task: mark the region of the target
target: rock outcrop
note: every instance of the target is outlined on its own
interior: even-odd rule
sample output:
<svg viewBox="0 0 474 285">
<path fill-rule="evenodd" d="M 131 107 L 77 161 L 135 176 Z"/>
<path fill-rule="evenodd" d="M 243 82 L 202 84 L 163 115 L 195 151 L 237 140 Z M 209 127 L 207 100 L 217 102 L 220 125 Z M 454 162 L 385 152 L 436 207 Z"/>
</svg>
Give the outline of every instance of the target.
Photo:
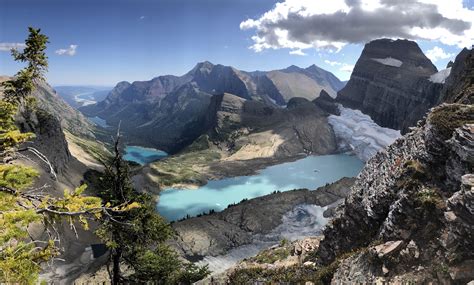
<svg viewBox="0 0 474 285">
<path fill-rule="evenodd" d="M 438 103 L 443 84 L 430 81 L 429 77 L 437 72 L 436 68 L 424 54 L 415 42 L 404 40 L 379 39 L 366 44 L 359 59 L 356 64 L 350 79 L 346 86 L 338 93 L 337 100 L 346 107 L 360 110 L 371 117 L 379 126 L 400 130 L 405 134 L 411 126 L 415 126 L 417 121 L 423 118 L 429 109 Z"/>
<path fill-rule="evenodd" d="M 322 90 L 320 93 L 319 97 L 313 100 L 312 102 L 317 106 L 328 113 L 329 114 L 335 115 L 339 116 L 341 113 L 339 109 L 335 99 L 330 96 L 326 91 Z"/>
<path fill-rule="evenodd" d="M 440 102 L 446 102 L 450 103 L 455 102 L 466 104 L 474 104 L 474 97 L 472 97 L 474 81 L 474 51 L 465 48 L 457 56 L 453 64 L 452 62 L 450 76 L 446 80 L 441 93 Z M 459 82 L 463 82 L 463 84 L 459 84 Z"/>
<path fill-rule="evenodd" d="M 327 121 L 327 114 L 319 108 L 306 99 L 297 97 L 290 99 L 286 108 L 273 107 L 257 101 L 242 99 L 231 94 L 214 96 L 211 103 L 214 107 L 209 109 L 210 119 L 207 123 L 209 129 L 208 133 L 212 141 L 217 144 L 222 144 L 236 156 L 252 143 L 252 138 L 264 133 L 279 137 L 281 142 L 275 146 L 273 152 L 267 157 L 290 157 L 301 153 L 310 154 L 328 154 L 336 151 L 336 141 L 332 130 Z"/>
</svg>

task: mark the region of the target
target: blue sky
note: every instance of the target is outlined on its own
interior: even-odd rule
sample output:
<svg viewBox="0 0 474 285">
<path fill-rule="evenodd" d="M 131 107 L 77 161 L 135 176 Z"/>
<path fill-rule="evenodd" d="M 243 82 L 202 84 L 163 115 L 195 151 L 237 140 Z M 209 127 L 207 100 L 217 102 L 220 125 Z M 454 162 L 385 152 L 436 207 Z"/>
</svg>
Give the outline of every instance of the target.
<svg viewBox="0 0 474 285">
<path fill-rule="evenodd" d="M 293 64 L 304 67 L 314 64 L 331 71 L 343 80 L 349 79 L 351 66 L 355 63 L 363 47 L 362 43 L 348 41 L 339 49 L 316 46 L 314 41 L 309 48 L 281 41 L 276 46 L 271 42 L 259 51 L 255 49 L 255 37 L 263 22 L 250 28 L 241 28 L 241 23 L 249 19 L 262 19 L 264 13 L 275 9 L 277 1 L 271 0 L 99 0 L 0 0 L 0 75 L 12 75 L 22 66 L 14 63 L 6 48 L 2 49 L 2 43 L 22 43 L 27 35 L 27 26 L 39 27 L 51 39 L 47 52 L 50 64 L 47 78 L 52 85 L 97 85 L 112 86 L 120 81 L 148 80 L 158 75 L 169 74 L 181 75 L 188 71 L 198 62 L 207 60 L 249 71 L 279 69 Z M 425 53 L 437 46 L 441 58 L 434 63 L 441 69 L 460 51 L 460 45 L 449 45 L 438 40 L 427 41 L 418 41 Z M 464 7 L 472 9 L 474 0 L 464 1 Z M 292 6 L 297 0 L 287 0 Z M 290 54 L 292 52 L 306 55 Z"/>
</svg>

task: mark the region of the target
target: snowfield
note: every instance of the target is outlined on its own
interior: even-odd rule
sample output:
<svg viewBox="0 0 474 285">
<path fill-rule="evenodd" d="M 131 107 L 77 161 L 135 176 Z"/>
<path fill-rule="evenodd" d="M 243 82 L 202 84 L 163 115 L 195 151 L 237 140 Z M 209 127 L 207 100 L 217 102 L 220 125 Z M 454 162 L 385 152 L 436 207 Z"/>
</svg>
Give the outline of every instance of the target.
<svg viewBox="0 0 474 285">
<path fill-rule="evenodd" d="M 384 65 L 395 67 L 402 67 L 400 66 L 404 63 L 403 62 L 397 59 L 390 57 L 386 58 L 382 58 L 384 59 L 376 58 L 372 58 L 372 60 L 373 60 L 380 63 Z"/>
<path fill-rule="evenodd" d="M 340 116 L 331 115 L 328 119 L 329 122 L 333 128 L 336 136 L 342 149 L 347 149 L 353 151 L 361 160 L 366 161 L 376 154 L 380 150 L 393 143 L 397 138 L 401 137 L 400 131 L 382 127 L 377 124 L 367 115 L 358 110 L 348 109 L 339 104 L 339 108 L 341 112 Z"/>
<path fill-rule="evenodd" d="M 434 74 L 430 76 L 429 80 L 434 83 L 442 83 L 444 84 L 447 77 L 449 76 L 451 71 L 451 67 L 449 67 Z"/>
</svg>

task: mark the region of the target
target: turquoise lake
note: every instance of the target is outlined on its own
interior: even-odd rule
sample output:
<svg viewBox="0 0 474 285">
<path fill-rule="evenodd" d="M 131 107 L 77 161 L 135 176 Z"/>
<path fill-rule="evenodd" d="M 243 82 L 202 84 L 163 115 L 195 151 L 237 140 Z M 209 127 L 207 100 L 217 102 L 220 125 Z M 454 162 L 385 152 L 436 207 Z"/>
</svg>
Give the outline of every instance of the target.
<svg viewBox="0 0 474 285">
<path fill-rule="evenodd" d="M 343 154 L 335 155 L 312 156 L 293 162 L 285 163 L 269 167 L 252 176 L 242 176 L 213 181 L 195 190 L 177 189 L 166 189 L 160 193 L 159 202 L 157 206 L 158 212 L 168 220 L 173 221 L 189 216 L 194 216 L 210 210 L 220 211 L 224 209 L 230 204 L 237 203 L 244 199 L 249 199 L 269 194 L 275 191 L 286 191 L 301 188 L 315 189 L 338 180 L 343 177 L 353 177 L 358 175 L 365 164 L 355 156 Z"/>
<path fill-rule="evenodd" d="M 132 161 L 142 165 L 161 159 L 169 155 L 165 152 L 157 149 L 152 148 L 148 148 L 137 146 L 127 146 L 124 150 L 124 159 L 128 161 Z"/>
</svg>

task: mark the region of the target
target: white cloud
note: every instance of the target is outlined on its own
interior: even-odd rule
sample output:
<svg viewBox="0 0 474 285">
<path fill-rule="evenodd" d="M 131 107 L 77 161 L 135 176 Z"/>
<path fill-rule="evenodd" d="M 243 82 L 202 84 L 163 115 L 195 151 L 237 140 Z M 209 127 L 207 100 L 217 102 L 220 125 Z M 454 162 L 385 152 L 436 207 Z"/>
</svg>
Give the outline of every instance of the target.
<svg viewBox="0 0 474 285">
<path fill-rule="evenodd" d="M 68 47 L 70 48 L 64 49 L 59 49 L 54 52 L 58 55 L 63 55 L 74 56 L 76 54 L 76 50 L 78 46 L 73 44 Z"/>
<path fill-rule="evenodd" d="M 26 46 L 25 45 L 24 43 L 0 43 L 0 52 L 3 51 L 9 51 L 13 49 L 22 49 Z"/>
<path fill-rule="evenodd" d="M 332 61 L 326 60 L 324 62 L 329 65 L 334 67 L 335 66 L 340 66 L 343 64 L 341 63 L 336 61 Z"/>
<path fill-rule="evenodd" d="M 426 55 L 431 61 L 436 62 L 441 59 L 446 59 L 451 58 L 455 56 L 455 54 L 451 53 L 447 53 L 441 48 L 437 46 L 434 47 L 426 52 Z"/>
<path fill-rule="evenodd" d="M 340 71 L 352 73 L 353 70 L 355 66 L 353 65 L 347 64 L 343 63 L 345 64 L 342 64 L 341 68 L 339 69 Z"/>
<path fill-rule="evenodd" d="M 348 43 L 364 43 L 380 37 L 435 40 L 447 45 L 462 47 L 470 46 L 474 39 L 474 11 L 464 7 L 461 0 L 333 0 L 329 1 L 319 0 L 284 0 L 258 18 L 254 19 L 248 19 L 240 24 L 241 30 L 255 30 L 255 35 L 251 37 L 254 42 L 250 48 L 258 52 L 267 49 L 275 49 L 288 48 L 292 50 L 303 50 L 312 48 L 338 51 Z"/>
<path fill-rule="evenodd" d="M 292 50 L 288 53 L 292 55 L 306 56 L 307 54 L 300 49 L 295 49 L 297 50 Z"/>
<path fill-rule="evenodd" d="M 141 16 L 140 15 L 139 20 L 143 20 L 147 17 L 144 16 Z"/>
</svg>

